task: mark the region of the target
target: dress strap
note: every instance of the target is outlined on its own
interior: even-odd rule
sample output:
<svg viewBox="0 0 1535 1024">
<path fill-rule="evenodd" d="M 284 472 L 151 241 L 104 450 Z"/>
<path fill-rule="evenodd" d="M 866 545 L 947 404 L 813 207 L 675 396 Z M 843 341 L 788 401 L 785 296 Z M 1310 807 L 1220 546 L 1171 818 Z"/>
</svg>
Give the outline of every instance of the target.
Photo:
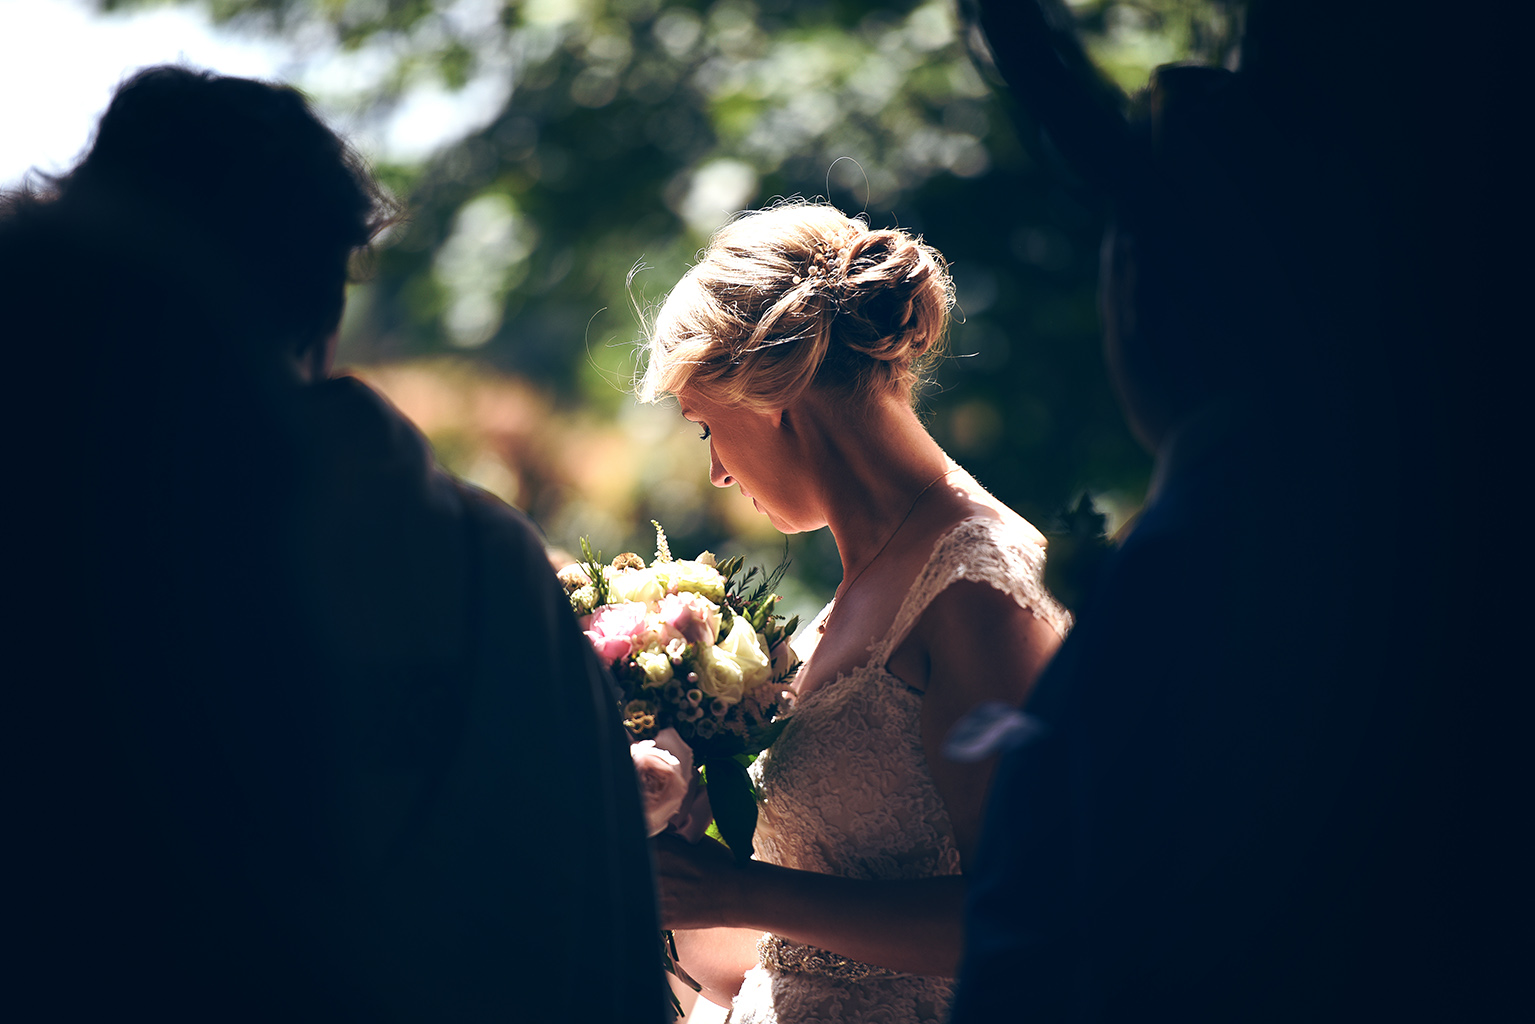
<svg viewBox="0 0 1535 1024">
<path fill-rule="evenodd" d="M 1046 589 L 1043 580 L 1045 553 L 1043 546 L 1018 537 L 1005 523 L 984 515 L 962 521 L 938 539 L 926 564 L 908 592 L 886 636 L 874 646 L 869 664 L 882 667 L 892 652 L 902 643 L 935 597 L 952 584 L 964 579 L 987 583 L 1015 598 L 1018 604 L 1044 620 L 1064 638 L 1072 623 L 1071 616 Z"/>
</svg>

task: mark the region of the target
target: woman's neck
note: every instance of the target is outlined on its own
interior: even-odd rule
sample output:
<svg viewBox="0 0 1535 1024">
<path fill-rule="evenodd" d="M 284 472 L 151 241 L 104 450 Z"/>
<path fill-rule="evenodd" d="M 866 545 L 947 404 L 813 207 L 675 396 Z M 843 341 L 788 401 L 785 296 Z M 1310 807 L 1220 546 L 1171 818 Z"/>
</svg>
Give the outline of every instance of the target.
<svg viewBox="0 0 1535 1024">
<path fill-rule="evenodd" d="M 807 434 L 813 441 L 804 464 L 812 466 L 828 523 L 842 560 L 845 579 L 851 579 L 877 557 L 918 510 L 915 505 L 928 496 L 945 473 L 956 468 L 924 428 L 911 408 L 897 398 L 877 399 L 861 407 L 822 396 L 803 403 L 802 420 L 809 420 Z"/>
</svg>

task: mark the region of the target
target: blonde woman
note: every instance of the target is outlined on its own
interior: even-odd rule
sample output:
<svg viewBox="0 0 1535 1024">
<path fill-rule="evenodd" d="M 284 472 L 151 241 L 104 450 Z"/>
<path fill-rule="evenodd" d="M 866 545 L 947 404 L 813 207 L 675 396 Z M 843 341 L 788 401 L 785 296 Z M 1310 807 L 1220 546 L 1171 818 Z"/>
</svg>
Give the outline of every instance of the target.
<svg viewBox="0 0 1535 1024">
<path fill-rule="evenodd" d="M 732 1006 L 732 1022 L 915 1022 L 944 1020 L 960 955 L 965 874 L 976 845 L 992 763 L 961 764 L 941 756 L 942 743 L 957 719 L 986 700 L 1020 704 L 1070 623 L 1042 585 L 1045 539 L 944 454 L 913 411 L 913 387 L 941 351 L 953 289 L 945 264 L 934 249 L 901 230 L 874 230 L 826 205 L 791 203 L 741 217 L 718 233 L 703 257 L 673 290 L 656 319 L 641 398 L 673 395 L 708 443 L 711 480 L 718 487 L 736 486 L 784 533 L 831 528 L 844 576 L 831 603 L 800 633 L 794 710 L 777 744 L 752 767 L 762 801 L 753 862 L 738 866 L 720 846 L 659 839 L 656 850 L 663 919 L 677 934 L 680 959 L 713 1001 Z"/>
</svg>

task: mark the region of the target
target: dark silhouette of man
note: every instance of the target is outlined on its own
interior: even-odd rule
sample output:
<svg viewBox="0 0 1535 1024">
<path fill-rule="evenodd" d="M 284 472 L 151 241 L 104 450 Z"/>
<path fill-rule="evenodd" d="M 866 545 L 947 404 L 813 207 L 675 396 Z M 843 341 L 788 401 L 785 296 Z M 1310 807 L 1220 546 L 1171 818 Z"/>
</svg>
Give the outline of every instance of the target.
<svg viewBox="0 0 1535 1024">
<path fill-rule="evenodd" d="M 19 952 L 6 1001 L 46 1019 L 418 1021 L 558 1020 L 657 1021 L 664 1015 L 655 908 L 636 786 L 605 676 L 578 632 L 535 530 L 514 510 L 442 473 L 420 433 L 358 380 L 329 374 L 350 259 L 394 213 L 354 156 L 291 89 L 174 66 L 139 72 L 118 90 L 86 156 L 63 178 L 6 196 L 0 215 L 0 283 L 13 389 L 13 584 L 25 607 L 17 617 L 11 709 L 14 798 L 6 809 Z"/>
<path fill-rule="evenodd" d="M 1241 72 L 1199 67 L 1161 68 L 1131 117 L 1091 70 L 1058 3 L 981 3 L 978 18 L 1026 121 L 1112 209 L 1101 290 L 1107 360 L 1127 417 L 1157 462 L 1145 510 L 1106 566 L 1072 633 L 1023 709 L 1030 722 L 999 767 L 971 886 L 955 1022 L 1484 1019 L 1508 982 L 1487 896 L 1500 888 L 1500 845 L 1487 840 L 1496 775 L 1476 763 L 1474 701 L 1488 698 L 1489 648 L 1469 626 L 1467 588 L 1497 604 L 1506 591 L 1447 537 L 1467 458 L 1476 461 L 1465 368 L 1482 340 L 1465 339 L 1423 288 L 1461 282 L 1459 225 L 1447 216 L 1473 181 L 1471 149 L 1445 154 L 1418 133 L 1465 99 L 1447 62 L 1414 79 L 1427 54 L 1457 49 L 1408 15 L 1363 5 L 1251 4 Z"/>
</svg>

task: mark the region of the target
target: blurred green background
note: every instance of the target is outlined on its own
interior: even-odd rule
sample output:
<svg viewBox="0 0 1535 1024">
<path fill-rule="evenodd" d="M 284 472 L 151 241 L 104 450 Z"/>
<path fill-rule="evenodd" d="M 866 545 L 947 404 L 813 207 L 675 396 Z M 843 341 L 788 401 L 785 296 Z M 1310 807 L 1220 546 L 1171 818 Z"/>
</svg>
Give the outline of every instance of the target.
<svg viewBox="0 0 1535 1024">
<path fill-rule="evenodd" d="M 773 565 L 783 541 L 738 493 L 709 486 L 706 448 L 672 406 L 642 407 L 631 397 L 644 311 L 653 309 L 729 214 L 786 196 L 824 197 L 878 226 L 899 225 L 921 234 L 950 260 L 959 291 L 951 353 L 921 397 L 922 413 L 939 442 L 994 493 L 1049 532 L 1086 492 L 1100 505 L 1111 533 L 1141 502 L 1151 464 L 1124 428 L 1102 366 L 1094 300 L 1102 211 L 1032 144 L 1023 145 L 992 78 L 974 62 L 954 0 L 872 3 L 853 0 L 186 0 L 204 5 L 221 24 L 285 41 L 297 55 L 293 77 L 341 129 L 359 138 L 380 176 L 408 208 L 408 218 L 381 239 L 366 278 L 351 291 L 340 361 L 383 391 L 424 429 L 446 466 L 530 513 L 555 547 L 573 551 L 583 535 L 606 554 L 654 551 L 649 519 L 663 521 L 679 556 L 705 548 Z M 1230 61 L 1239 27 L 1221 0 L 1078 0 L 1069 6 L 1099 67 L 1129 92 L 1158 64 L 1175 60 Z M 825 531 L 791 539 L 786 611 L 812 613 L 837 583 L 841 568 Z M 406 111 L 432 113 L 466 126 L 425 152 L 376 143 Z M 104 0 L 102 9 L 142 6 L 147 0 Z"/>
</svg>

